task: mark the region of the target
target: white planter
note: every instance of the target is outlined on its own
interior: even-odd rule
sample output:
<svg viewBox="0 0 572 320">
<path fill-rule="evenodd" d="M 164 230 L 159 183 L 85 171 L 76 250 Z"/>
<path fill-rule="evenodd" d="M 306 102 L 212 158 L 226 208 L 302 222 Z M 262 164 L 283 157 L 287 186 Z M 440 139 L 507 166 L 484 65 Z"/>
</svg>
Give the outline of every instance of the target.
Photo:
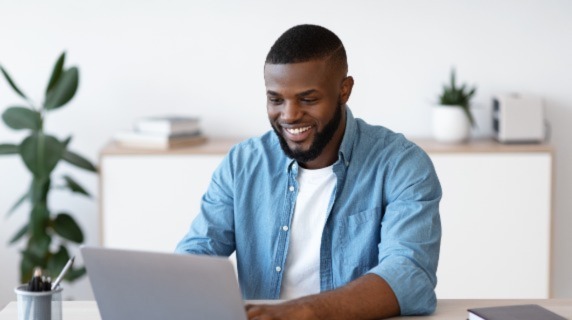
<svg viewBox="0 0 572 320">
<path fill-rule="evenodd" d="M 433 107 L 433 114 L 432 125 L 434 138 L 438 141 L 448 143 L 459 143 L 467 141 L 469 137 L 471 128 L 469 120 L 461 106 L 446 106 L 438 105 Z"/>
</svg>

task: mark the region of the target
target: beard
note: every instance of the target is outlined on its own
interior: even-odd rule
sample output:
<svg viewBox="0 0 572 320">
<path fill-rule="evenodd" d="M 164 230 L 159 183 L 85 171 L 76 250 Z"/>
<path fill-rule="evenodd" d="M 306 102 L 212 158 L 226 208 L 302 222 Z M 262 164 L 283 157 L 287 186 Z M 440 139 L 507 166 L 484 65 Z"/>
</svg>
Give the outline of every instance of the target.
<svg viewBox="0 0 572 320">
<path fill-rule="evenodd" d="M 277 123 L 276 125 L 271 121 L 271 125 L 279 140 L 282 149 L 286 156 L 297 161 L 299 163 L 306 163 L 316 159 L 322 152 L 325 147 L 326 147 L 333 137 L 336 131 L 339 127 L 342 119 L 342 115 L 343 105 L 339 101 L 333 117 L 327 124 L 326 124 L 322 130 L 316 133 L 309 149 L 307 150 L 295 150 L 291 149 L 286 140 L 279 129 Z"/>
</svg>

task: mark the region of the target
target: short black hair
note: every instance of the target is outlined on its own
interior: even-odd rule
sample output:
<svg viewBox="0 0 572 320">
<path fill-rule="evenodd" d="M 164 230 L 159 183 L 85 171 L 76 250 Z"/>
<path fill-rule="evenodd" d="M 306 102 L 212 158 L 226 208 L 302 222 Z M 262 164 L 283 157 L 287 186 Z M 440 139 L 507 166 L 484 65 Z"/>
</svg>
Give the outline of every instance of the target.
<svg viewBox="0 0 572 320">
<path fill-rule="evenodd" d="M 295 26 L 283 33 L 276 41 L 271 48 L 267 55 L 265 64 L 285 64 L 312 61 L 312 60 L 331 59 L 333 66 L 340 67 L 347 71 L 347 59 L 345 49 L 340 39 L 331 31 L 323 27 L 316 25 L 305 24 Z"/>
</svg>

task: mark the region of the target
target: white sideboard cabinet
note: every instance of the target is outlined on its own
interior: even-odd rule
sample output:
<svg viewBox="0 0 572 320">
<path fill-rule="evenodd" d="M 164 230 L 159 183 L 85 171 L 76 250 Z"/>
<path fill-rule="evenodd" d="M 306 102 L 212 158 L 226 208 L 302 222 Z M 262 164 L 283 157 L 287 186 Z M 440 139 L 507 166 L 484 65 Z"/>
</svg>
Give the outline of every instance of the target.
<svg viewBox="0 0 572 320">
<path fill-rule="evenodd" d="M 105 147 L 100 154 L 101 174 L 101 213 L 101 233 L 102 245 L 107 247 L 172 252 L 178 242 L 187 231 L 192 220 L 199 210 L 202 195 L 206 190 L 212 174 L 230 148 L 237 141 L 233 140 L 211 140 L 203 145 L 166 151 L 122 148 L 113 143 Z"/>
<path fill-rule="evenodd" d="M 431 156 L 442 186 L 443 192 L 440 210 L 443 231 L 438 276 L 437 292 L 438 298 L 492 298 L 496 299 L 511 298 L 550 298 L 551 229 L 553 157 L 551 147 L 544 145 L 504 145 L 489 141 L 480 141 L 465 145 L 451 146 L 441 145 L 428 141 L 417 141 Z"/>
<path fill-rule="evenodd" d="M 551 221 L 553 149 L 546 145 L 504 145 L 491 141 L 476 141 L 461 145 L 444 145 L 428 140 L 414 140 L 431 156 L 443 188 L 443 197 L 440 208 L 443 231 L 436 292 L 440 299 L 453 298 L 550 298 Z M 188 229 L 199 209 L 201 198 L 208 185 L 212 173 L 236 140 L 223 140 L 211 139 L 206 145 L 167 151 L 155 151 L 120 148 L 111 143 L 101 151 L 101 233 L 102 245 L 109 247 L 171 252 Z"/>
</svg>

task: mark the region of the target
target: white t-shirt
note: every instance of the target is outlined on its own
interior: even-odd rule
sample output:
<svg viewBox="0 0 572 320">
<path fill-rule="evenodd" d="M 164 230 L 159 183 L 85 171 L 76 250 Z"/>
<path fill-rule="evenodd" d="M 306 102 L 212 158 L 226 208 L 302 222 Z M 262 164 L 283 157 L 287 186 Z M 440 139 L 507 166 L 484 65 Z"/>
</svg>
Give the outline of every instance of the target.
<svg viewBox="0 0 572 320">
<path fill-rule="evenodd" d="M 329 202 L 336 184 L 336 177 L 333 171 L 333 166 L 314 170 L 299 168 L 297 179 L 299 187 L 294 213 L 289 231 L 290 235 L 288 251 L 282 281 L 280 299 L 291 299 L 320 292 L 320 250 L 322 233 L 326 220 Z"/>
</svg>

